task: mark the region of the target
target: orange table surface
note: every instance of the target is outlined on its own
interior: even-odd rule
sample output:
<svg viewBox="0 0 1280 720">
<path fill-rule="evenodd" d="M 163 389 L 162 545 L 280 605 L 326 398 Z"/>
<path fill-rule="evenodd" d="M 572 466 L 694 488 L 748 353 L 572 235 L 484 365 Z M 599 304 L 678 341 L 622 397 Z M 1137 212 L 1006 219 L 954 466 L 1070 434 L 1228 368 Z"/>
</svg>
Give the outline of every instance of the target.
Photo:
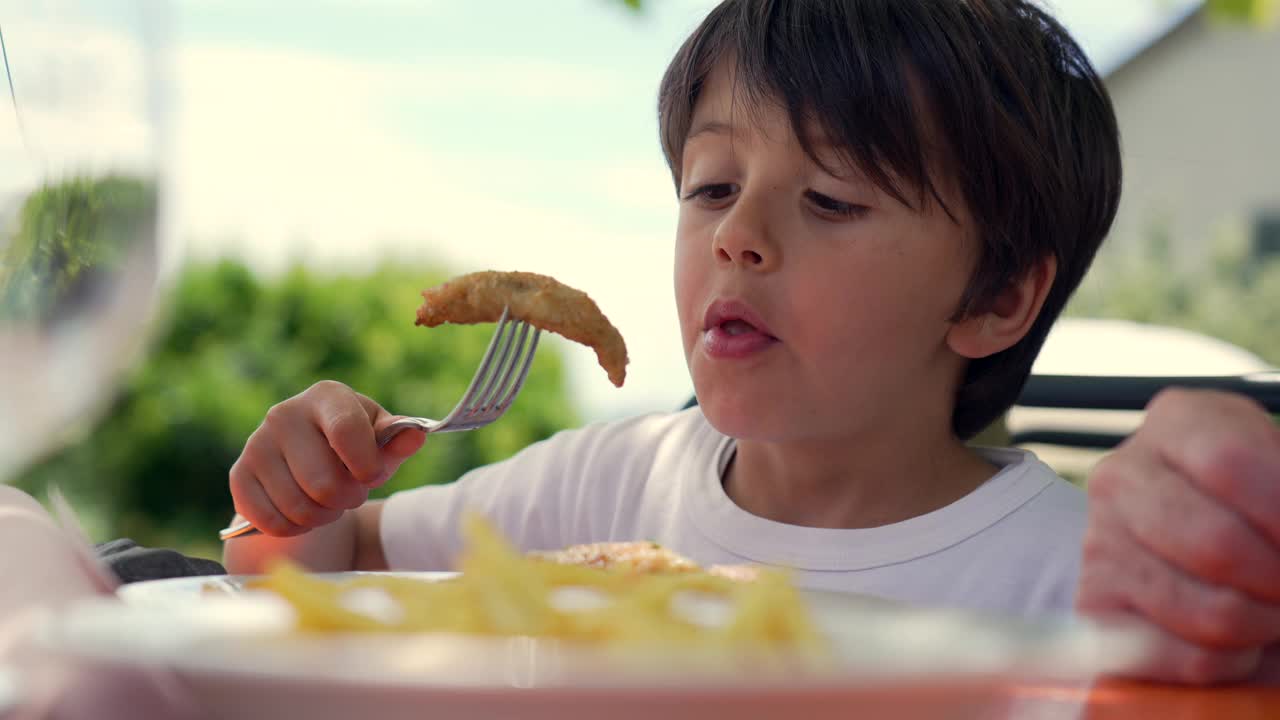
<svg viewBox="0 0 1280 720">
<path fill-rule="evenodd" d="M 1052 709 L 1065 705 L 1081 707 L 1079 717 L 1088 720 L 1117 720 L 1123 718 L 1157 718 L 1164 720 L 1280 719 L 1280 688 L 1237 686 L 1202 688 L 1113 681 L 1106 681 L 1088 689 L 1055 686 L 1050 684 L 1010 687 L 1008 691 L 1020 712 L 1028 717 L 1036 717 L 1042 710 L 1047 717 Z"/>
</svg>

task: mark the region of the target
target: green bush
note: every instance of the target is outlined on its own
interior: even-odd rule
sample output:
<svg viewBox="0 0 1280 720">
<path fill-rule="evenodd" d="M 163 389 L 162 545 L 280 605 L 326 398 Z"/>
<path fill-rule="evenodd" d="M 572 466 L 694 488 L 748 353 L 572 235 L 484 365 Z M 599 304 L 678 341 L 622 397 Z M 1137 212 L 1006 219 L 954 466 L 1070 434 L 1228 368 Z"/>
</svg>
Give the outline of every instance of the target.
<svg viewBox="0 0 1280 720">
<path fill-rule="evenodd" d="M 1098 261 L 1067 310 L 1067 315 L 1123 319 L 1182 328 L 1214 336 L 1255 353 L 1271 364 L 1280 365 L 1280 335 L 1274 330 L 1280 326 L 1280 256 L 1263 254 L 1254 249 L 1243 231 L 1225 232 L 1208 245 L 1206 257 L 1193 264 L 1173 247 L 1168 232 L 1157 224 L 1136 245 L 1122 244 Z"/>
</svg>

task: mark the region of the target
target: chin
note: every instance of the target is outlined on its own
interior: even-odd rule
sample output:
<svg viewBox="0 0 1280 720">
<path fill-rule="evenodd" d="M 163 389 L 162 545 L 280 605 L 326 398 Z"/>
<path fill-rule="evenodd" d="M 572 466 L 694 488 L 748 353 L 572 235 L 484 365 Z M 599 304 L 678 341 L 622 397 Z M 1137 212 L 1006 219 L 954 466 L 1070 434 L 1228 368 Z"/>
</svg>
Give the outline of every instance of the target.
<svg viewBox="0 0 1280 720">
<path fill-rule="evenodd" d="M 786 414 L 780 405 L 758 395 L 707 393 L 705 403 L 700 393 L 699 404 L 709 423 L 721 434 L 740 440 L 771 440 L 780 439 L 788 428 L 794 433 L 795 427 L 786 421 Z"/>
</svg>

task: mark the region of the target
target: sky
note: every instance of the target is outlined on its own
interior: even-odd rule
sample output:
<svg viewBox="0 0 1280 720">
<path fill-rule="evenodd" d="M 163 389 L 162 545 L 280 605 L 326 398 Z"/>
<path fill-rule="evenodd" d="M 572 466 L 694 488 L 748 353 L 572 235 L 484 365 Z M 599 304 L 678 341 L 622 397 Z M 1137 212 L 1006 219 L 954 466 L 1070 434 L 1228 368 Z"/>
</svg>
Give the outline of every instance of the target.
<svg viewBox="0 0 1280 720">
<path fill-rule="evenodd" d="M 613 389 L 589 350 L 552 339 L 568 358 L 573 396 L 587 420 L 678 407 L 691 393 L 676 325 L 671 280 L 676 207 L 674 190 L 657 142 L 655 99 L 659 76 L 679 44 L 713 4 L 713 0 L 651 0 L 645 13 L 631 13 L 616 0 L 289 0 L 270 4 L 247 0 L 173 0 L 167 15 L 167 141 L 163 161 L 171 169 L 172 231 L 187 261 L 233 255 L 270 274 L 298 262 L 327 271 L 357 271 L 388 261 L 431 261 L 456 274 L 489 268 L 546 273 L 589 293 L 627 338 L 631 359 L 627 385 Z M 18 86 L 32 77 L 89 77 L 125 87 L 93 123 L 81 118 L 78 133 L 33 108 L 26 123 L 30 141 L 42 146 L 70 137 L 125 157 L 137 157 L 145 140 L 129 117 L 146 105 L 136 51 L 107 32 L 87 28 L 73 49 L 68 32 L 46 32 L 45 43 L 63 43 L 61 57 L 89 59 L 78 70 L 22 66 L 24 37 L 2 19 Z M 1154 33 L 1189 0 L 1057 0 L 1050 5 L 1101 68 L 1111 67 Z M 102 0 L 85 24 L 137 30 L 137 6 L 125 0 Z M 20 153 L 7 119 L 0 119 L 0 163 Z"/>
</svg>

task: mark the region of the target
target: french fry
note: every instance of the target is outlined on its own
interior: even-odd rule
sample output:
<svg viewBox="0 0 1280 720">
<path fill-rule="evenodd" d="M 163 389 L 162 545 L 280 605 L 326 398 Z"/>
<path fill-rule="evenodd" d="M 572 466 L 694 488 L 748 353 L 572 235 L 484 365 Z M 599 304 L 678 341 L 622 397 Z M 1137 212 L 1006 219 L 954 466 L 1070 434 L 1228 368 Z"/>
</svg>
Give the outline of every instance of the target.
<svg viewBox="0 0 1280 720">
<path fill-rule="evenodd" d="M 445 632 L 487 635 L 553 637 L 588 644 L 634 646 L 689 646 L 728 650 L 749 646 L 811 650 L 819 646 L 818 635 L 802 600 L 784 573 L 766 570 L 754 573 L 755 579 L 745 583 L 682 566 L 668 573 L 642 574 L 624 564 L 609 569 L 563 564 L 520 554 L 483 520 L 471 516 L 463 525 L 467 548 L 459 561 L 459 576 L 437 582 L 385 575 L 363 575 L 338 583 L 315 577 L 287 563 L 280 563 L 251 587 L 276 593 L 296 608 L 299 630 L 311 632 Z M 708 594 L 727 605 L 727 622 L 709 625 L 682 615 L 673 608 L 679 596 L 688 593 Z M 345 594 L 355 591 L 383 592 L 400 611 L 394 619 L 373 617 L 344 603 Z M 596 608 L 558 608 L 555 593 L 568 588 L 587 589 L 601 600 Z"/>
</svg>

